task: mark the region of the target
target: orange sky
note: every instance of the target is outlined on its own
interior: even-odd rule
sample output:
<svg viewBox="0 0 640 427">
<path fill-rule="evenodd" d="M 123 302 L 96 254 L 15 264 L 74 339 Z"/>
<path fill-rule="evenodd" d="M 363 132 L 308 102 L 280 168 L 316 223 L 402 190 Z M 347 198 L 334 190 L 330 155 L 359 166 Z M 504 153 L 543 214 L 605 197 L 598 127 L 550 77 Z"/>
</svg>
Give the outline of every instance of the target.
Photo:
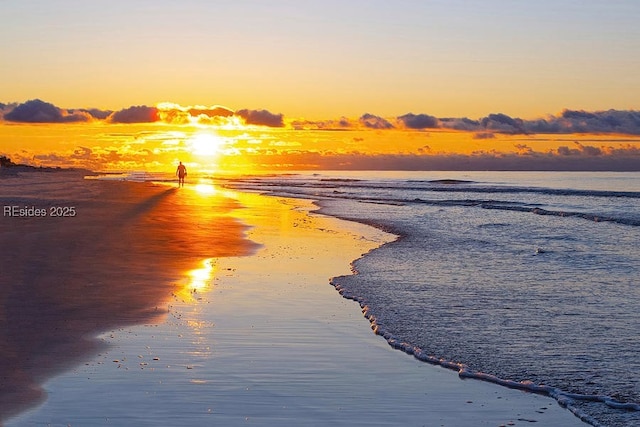
<svg viewBox="0 0 640 427">
<path fill-rule="evenodd" d="M 237 116 L 219 117 L 205 121 L 189 115 L 190 123 L 114 123 L 98 120 L 75 123 L 19 123 L 5 122 L 0 125 L 1 154 L 9 155 L 15 162 L 46 166 L 81 167 L 99 171 L 147 170 L 172 173 L 178 161 L 184 162 L 191 171 L 197 173 L 243 173 L 275 171 L 339 169 L 581 169 L 629 170 L 640 167 L 640 136 L 605 133 L 516 134 L 486 131 L 463 131 L 445 128 L 415 129 L 404 127 L 398 120 L 377 118 L 395 126 L 388 129 L 370 129 L 363 120 L 342 118 L 342 127 L 338 127 L 339 122 L 314 122 L 286 119 L 281 127 L 250 125 Z M 325 129 L 318 126 L 336 125 Z"/>
</svg>

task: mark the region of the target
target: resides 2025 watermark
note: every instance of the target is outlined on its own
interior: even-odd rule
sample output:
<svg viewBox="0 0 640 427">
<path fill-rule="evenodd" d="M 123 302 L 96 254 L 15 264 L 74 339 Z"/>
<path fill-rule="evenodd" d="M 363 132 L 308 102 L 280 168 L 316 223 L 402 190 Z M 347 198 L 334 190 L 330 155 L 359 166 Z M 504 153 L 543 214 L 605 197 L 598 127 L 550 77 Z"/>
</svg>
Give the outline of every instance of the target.
<svg viewBox="0 0 640 427">
<path fill-rule="evenodd" d="M 35 206 L 4 205 L 3 210 L 3 216 L 6 217 L 29 218 L 56 217 L 75 217 L 77 213 L 75 206 L 52 206 L 44 208 L 40 208 Z"/>
</svg>

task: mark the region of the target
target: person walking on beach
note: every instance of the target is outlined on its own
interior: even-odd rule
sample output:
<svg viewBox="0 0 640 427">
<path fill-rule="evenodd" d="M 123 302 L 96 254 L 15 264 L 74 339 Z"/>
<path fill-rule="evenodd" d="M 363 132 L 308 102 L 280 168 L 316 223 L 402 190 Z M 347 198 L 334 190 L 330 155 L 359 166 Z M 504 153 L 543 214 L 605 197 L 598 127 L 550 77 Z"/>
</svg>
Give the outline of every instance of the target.
<svg viewBox="0 0 640 427">
<path fill-rule="evenodd" d="M 186 167 L 180 161 L 176 171 L 176 175 L 178 176 L 179 180 L 179 187 L 184 186 L 184 180 L 187 174 L 187 172 Z"/>
</svg>

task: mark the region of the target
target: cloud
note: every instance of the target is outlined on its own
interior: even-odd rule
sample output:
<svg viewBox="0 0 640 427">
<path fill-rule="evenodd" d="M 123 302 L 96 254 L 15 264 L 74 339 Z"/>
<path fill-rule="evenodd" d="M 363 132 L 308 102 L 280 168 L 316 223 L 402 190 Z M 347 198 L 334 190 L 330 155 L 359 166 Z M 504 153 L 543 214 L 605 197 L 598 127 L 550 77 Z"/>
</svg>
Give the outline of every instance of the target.
<svg viewBox="0 0 640 427">
<path fill-rule="evenodd" d="M 264 126 L 273 127 L 284 127 L 284 121 L 283 114 L 275 114 L 263 109 L 259 110 L 242 109 L 235 112 L 236 115 L 243 118 L 246 124 L 260 125 Z"/>
<path fill-rule="evenodd" d="M 552 122 L 558 127 L 558 132 L 567 133 L 575 133 L 579 132 L 592 133 L 619 133 L 640 135 L 640 112 L 631 110 L 614 110 L 591 112 L 572 110 L 564 110 L 558 118 Z"/>
<path fill-rule="evenodd" d="M 368 128 L 375 129 L 391 129 L 395 127 L 392 124 L 384 118 L 367 113 L 365 113 L 360 117 L 359 122 L 363 125 Z"/>
<path fill-rule="evenodd" d="M 521 146 L 516 153 L 499 153 L 491 151 L 480 151 L 470 155 L 460 154 L 431 154 L 425 149 L 422 153 L 410 154 L 367 154 L 359 152 L 340 154 L 333 152 L 299 151 L 282 154 L 273 151 L 263 150 L 250 153 L 243 153 L 243 158 L 255 165 L 267 169 L 279 168 L 290 169 L 344 170 L 499 170 L 522 171 L 640 171 L 640 149 L 633 147 L 615 150 L 605 155 L 594 156 L 575 148 L 572 155 L 568 156 L 553 152 L 536 152 L 525 146 Z"/>
<path fill-rule="evenodd" d="M 4 114 L 4 120 L 13 122 L 32 123 L 56 123 L 85 122 L 91 120 L 91 115 L 86 112 L 81 111 L 65 110 L 61 109 L 50 103 L 45 102 L 39 99 L 34 99 L 18 105 L 10 111 Z"/>
<path fill-rule="evenodd" d="M 574 143 L 574 148 L 570 148 L 566 146 L 561 146 L 557 148 L 557 153 L 562 156 L 588 156 L 590 157 L 603 155 L 603 149 L 598 147 L 586 146 L 576 141 Z M 609 151 L 611 153 L 616 152 L 610 148 L 605 151 Z"/>
<path fill-rule="evenodd" d="M 210 108 L 204 107 L 193 107 L 188 110 L 192 117 L 196 117 L 202 115 L 210 117 L 229 117 L 234 115 L 234 111 L 225 107 L 221 106 L 215 106 Z"/>
<path fill-rule="evenodd" d="M 61 167 L 75 167 L 84 168 L 96 171 L 103 170 L 131 170 L 164 164 L 163 156 L 164 152 L 159 153 L 146 147 L 121 146 L 117 148 L 107 147 L 93 147 L 79 146 L 72 150 L 60 152 L 41 152 L 31 153 L 24 151 L 12 156 L 21 162 L 38 166 Z"/>
<path fill-rule="evenodd" d="M 602 151 L 600 148 L 591 146 L 585 146 L 583 145 L 578 142 L 574 143 L 579 146 L 582 153 L 588 156 L 598 156 L 602 155 Z"/>
<path fill-rule="evenodd" d="M 519 155 L 535 155 L 535 153 L 532 148 L 525 144 L 515 144 L 515 147 Z"/>
<path fill-rule="evenodd" d="M 404 115 L 397 117 L 397 120 L 401 122 L 404 127 L 411 129 L 439 128 L 439 120 L 435 117 L 430 115 L 424 114 L 416 114 L 408 113 Z"/>
<path fill-rule="evenodd" d="M 484 137 L 491 138 L 494 133 L 522 134 L 530 133 L 526 127 L 527 122 L 519 118 L 513 118 L 503 113 L 493 113 L 478 120 L 473 120 L 465 117 L 459 118 L 448 117 L 439 119 L 429 115 L 423 114 L 416 115 L 412 114 L 398 117 L 408 128 L 421 128 L 425 127 L 440 128 L 472 132 L 477 132 L 475 138 L 480 139 Z"/>
<path fill-rule="evenodd" d="M 5 114 L 9 112 L 14 109 L 17 104 L 12 104 L 0 103 L 0 119 L 3 119 Z"/>
<path fill-rule="evenodd" d="M 93 108 L 89 109 L 80 109 L 76 111 L 78 111 L 90 114 L 93 118 L 101 120 L 104 120 L 108 118 L 113 112 L 114 111 L 108 110 L 101 110 L 96 108 Z"/>
<path fill-rule="evenodd" d="M 492 132 L 477 132 L 473 134 L 473 139 L 493 139 L 495 138 L 495 134 Z"/>
<path fill-rule="evenodd" d="M 68 166 L 72 165 L 67 157 L 61 154 L 53 153 L 48 153 L 46 154 L 40 154 L 32 155 L 34 156 L 28 160 L 35 160 L 38 164 L 43 165 Z"/>
<path fill-rule="evenodd" d="M 187 113 L 200 124 L 210 125 L 222 127 L 229 126 L 234 127 L 240 124 L 241 117 L 235 115 L 235 112 L 227 107 L 217 105 L 210 107 L 197 106 L 195 107 L 188 107 Z"/>
<path fill-rule="evenodd" d="M 345 130 L 353 127 L 357 124 L 353 122 L 349 118 L 343 116 L 339 119 L 317 120 L 307 120 L 303 119 L 299 120 L 295 120 L 290 123 L 292 127 L 297 130 L 309 129 L 330 130 Z"/>
<path fill-rule="evenodd" d="M 76 149 L 70 157 L 73 159 L 84 160 L 89 160 L 91 159 L 93 154 L 93 150 L 87 147 L 83 147 L 81 146 Z"/>
<path fill-rule="evenodd" d="M 493 113 L 476 120 L 465 117 L 438 117 L 425 113 L 408 113 L 391 119 L 367 113 L 357 118 L 341 117 L 337 119 L 318 120 L 312 121 L 303 119 L 292 121 L 291 126 L 295 129 L 343 130 L 361 127 L 377 130 L 400 128 L 411 130 L 432 129 L 447 129 L 459 131 L 473 132 L 476 139 L 490 138 L 496 134 L 547 134 L 602 133 L 640 135 L 640 111 L 623 110 L 590 111 L 565 109 L 560 113 L 530 120 L 512 117 L 504 113 Z M 175 124 L 187 124 L 198 123 L 219 126 L 239 126 L 243 120 L 245 124 L 275 127 L 285 127 L 284 116 L 265 110 L 242 109 L 235 112 L 231 109 L 220 105 L 206 106 L 182 106 L 172 103 L 161 103 L 156 106 L 138 105 L 113 112 L 96 108 L 84 109 L 63 109 L 39 99 L 32 99 L 21 104 L 13 103 L 0 103 L 0 115 L 5 121 L 29 123 L 64 123 L 103 120 L 110 123 L 150 123 L 160 121 Z"/>
<path fill-rule="evenodd" d="M 640 112 L 632 110 L 613 110 L 590 112 L 579 110 L 565 110 L 558 115 L 551 115 L 545 118 L 530 120 L 515 119 L 501 113 L 497 114 L 492 114 L 480 120 L 480 124 L 483 129 L 496 132 L 517 134 L 515 133 L 532 134 L 536 133 L 557 134 L 586 133 L 610 133 L 634 135 L 640 135 Z M 464 130 L 473 130 L 471 127 Z"/>
<path fill-rule="evenodd" d="M 111 114 L 108 119 L 111 123 L 147 123 L 156 122 L 160 120 L 158 113 L 158 109 L 155 107 L 151 107 L 142 105 L 140 106 L 132 106 L 128 108 L 120 110 Z"/>
<path fill-rule="evenodd" d="M 196 122 L 204 124 L 215 124 L 226 123 L 223 119 L 234 115 L 234 111 L 225 107 L 216 105 L 211 107 L 198 105 L 196 106 L 182 106 L 178 104 L 167 102 L 162 102 L 156 106 L 159 121 L 174 124 L 187 124 Z"/>
<path fill-rule="evenodd" d="M 479 122 L 485 130 L 498 131 L 496 132 L 515 134 L 522 133 L 526 133 L 523 120 L 518 118 L 514 118 L 502 113 L 495 114 L 490 114 Z"/>
<path fill-rule="evenodd" d="M 478 131 L 480 128 L 480 121 L 467 118 L 463 117 L 464 118 L 440 118 L 439 120 L 442 128 L 464 131 Z"/>
</svg>

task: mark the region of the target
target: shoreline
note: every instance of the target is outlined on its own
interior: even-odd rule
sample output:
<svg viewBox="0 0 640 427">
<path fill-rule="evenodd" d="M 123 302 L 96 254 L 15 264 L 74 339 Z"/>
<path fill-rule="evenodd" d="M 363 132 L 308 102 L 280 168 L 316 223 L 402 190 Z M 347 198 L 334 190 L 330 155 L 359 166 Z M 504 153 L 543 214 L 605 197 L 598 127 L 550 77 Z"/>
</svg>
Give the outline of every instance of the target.
<svg viewBox="0 0 640 427">
<path fill-rule="evenodd" d="M 471 379 L 507 388 L 550 398 L 585 423 L 589 425 L 600 425 L 595 419 L 581 412 L 577 405 L 581 402 L 599 402 L 614 408 L 634 411 L 638 410 L 638 404 L 620 402 L 608 396 L 580 394 L 570 392 L 559 388 L 527 381 L 518 381 L 506 379 L 479 371 L 472 371 L 466 364 L 434 356 L 425 351 L 421 348 L 397 337 L 378 322 L 366 299 L 353 294 L 344 286 L 339 283 L 342 276 L 331 277 L 330 283 L 342 297 L 358 304 L 364 317 L 369 321 L 370 327 L 374 334 L 383 338 L 390 347 L 424 363 L 443 368 L 456 373 L 460 379 Z M 320 200 L 312 199 L 314 204 L 317 208 L 316 213 L 345 221 L 352 222 L 380 230 L 385 233 L 396 237 L 382 244 L 392 243 L 407 238 L 407 235 L 381 223 L 370 220 L 351 217 L 331 212 L 331 208 L 323 204 Z M 358 259 L 352 261 L 354 274 L 358 274 L 354 264 Z"/>
<path fill-rule="evenodd" d="M 263 247 L 249 257 L 230 257 L 213 259 L 208 278 L 210 289 L 174 295 L 164 323 L 121 328 L 100 336 L 111 349 L 44 384 L 50 395 L 45 403 L 9 421 L 6 426 L 24 426 L 44 423 L 63 424 L 172 425 L 178 418 L 183 426 L 213 422 L 229 425 L 314 425 L 367 423 L 371 425 L 526 425 L 537 420 L 547 426 L 584 426 L 582 422 L 550 398 L 460 378 L 451 371 L 415 360 L 392 349 L 385 340 L 371 332 L 369 323 L 355 304 L 339 295 L 329 283 L 329 277 L 351 273 L 351 262 L 384 241 L 382 232 L 371 227 L 309 212 L 315 208 L 311 201 L 243 193 L 233 193 L 244 207 L 232 215 L 251 227 L 246 236 Z"/>
</svg>

